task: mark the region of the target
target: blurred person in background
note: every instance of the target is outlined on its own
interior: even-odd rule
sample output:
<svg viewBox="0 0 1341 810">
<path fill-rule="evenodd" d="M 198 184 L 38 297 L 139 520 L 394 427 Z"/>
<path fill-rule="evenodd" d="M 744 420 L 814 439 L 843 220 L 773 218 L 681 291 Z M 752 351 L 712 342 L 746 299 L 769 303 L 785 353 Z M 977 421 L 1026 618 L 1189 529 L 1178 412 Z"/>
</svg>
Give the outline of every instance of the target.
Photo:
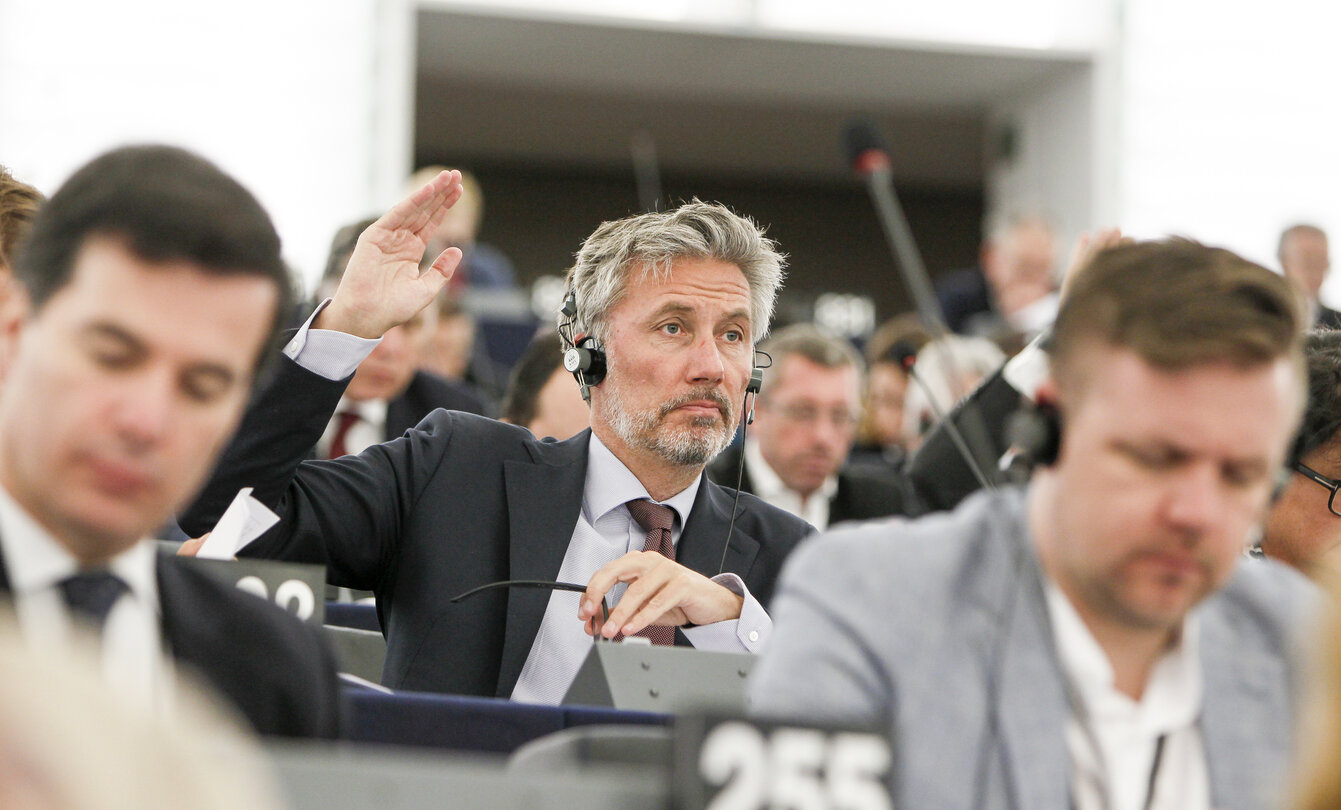
<svg viewBox="0 0 1341 810">
<path fill-rule="evenodd" d="M 1301 716 L 1301 728 L 1298 740 L 1299 762 L 1287 801 L 1280 803 L 1289 810 L 1335 810 L 1341 806 L 1341 709 L 1341 581 L 1332 573 L 1324 578 L 1325 594 L 1331 598 L 1324 603 L 1325 619 L 1311 639 L 1312 664 L 1306 684 Z"/>
<path fill-rule="evenodd" d="M 32 222 L 43 200 L 43 196 L 35 188 L 18 180 L 4 167 L 0 165 L 0 284 L 7 286 L 12 279 L 12 269 L 14 258 L 31 228 Z"/>
<path fill-rule="evenodd" d="M 1306 323 L 1311 326 L 1321 326 L 1331 328 L 1341 328 L 1341 313 L 1322 304 L 1319 298 L 1320 290 L 1330 271 L 1329 245 L 1326 233 L 1319 227 L 1309 224 L 1297 224 L 1285 229 L 1279 238 L 1277 256 L 1284 275 L 1291 281 L 1305 302 L 1308 316 Z"/>
<path fill-rule="evenodd" d="M 490 415 L 498 410 L 495 406 L 505 387 L 502 375 L 479 338 L 479 325 L 474 315 L 462 305 L 461 297 L 444 289 L 429 307 L 428 320 L 429 326 L 421 330 L 419 353 L 421 369 L 444 379 L 452 381 L 485 402 Z"/>
<path fill-rule="evenodd" d="M 278 810 L 285 807 L 257 740 L 246 732 L 234 714 L 186 678 L 180 678 L 171 717 L 145 711 L 107 687 L 99 678 L 95 639 L 76 649 L 35 652 L 20 636 L 9 615 L 0 615 L 0 806 L 9 810 L 202 810 Z"/>
<path fill-rule="evenodd" d="M 941 339 L 927 343 L 917 354 L 912 368 L 918 379 L 908 388 L 903 413 L 903 442 L 910 451 L 917 449 L 928 432 L 966 396 L 1005 362 L 1005 354 L 992 342 L 984 338 L 947 335 Z"/>
<path fill-rule="evenodd" d="M 1007 214 L 989 226 L 988 236 L 981 249 L 979 267 L 957 271 L 942 278 L 935 287 L 947 325 L 955 333 L 986 337 L 998 343 L 1011 354 L 1052 322 L 1058 307 L 1055 234 L 1050 223 L 1041 214 Z"/>
<path fill-rule="evenodd" d="M 710 478 L 725 487 L 738 487 L 823 529 L 839 522 L 901 514 L 905 507 L 899 480 L 894 475 L 850 468 L 845 464 L 855 436 L 862 386 L 862 361 L 853 347 L 846 341 L 811 324 L 796 324 L 776 332 L 759 349 L 771 355 L 773 364 L 764 374 L 763 385 L 755 404 L 755 421 L 748 431 L 743 445 L 730 446 L 707 466 Z"/>
<path fill-rule="evenodd" d="M 1302 424 L 1286 460 L 1285 479 L 1273 503 L 1264 528 L 1259 548 L 1263 553 L 1294 566 L 1314 579 L 1341 573 L 1341 499 L 1335 495 L 1341 484 L 1341 331 L 1317 330 L 1307 336 L 1305 347 L 1309 386 L 1308 399 Z"/>
<path fill-rule="evenodd" d="M 514 368 L 503 402 L 500 420 L 525 427 L 537 438 L 551 437 L 561 441 L 577 434 L 591 425 L 588 405 L 581 397 L 580 388 L 573 376 L 563 366 L 563 345 L 560 337 L 555 331 L 545 328 L 536 334 Z"/>
<path fill-rule="evenodd" d="M 425 267 L 447 247 L 456 247 L 462 251 L 463 259 L 447 288 L 450 294 L 458 295 L 467 288 L 509 289 L 516 287 L 515 274 L 512 263 L 504 253 L 494 246 L 476 240 L 483 220 L 484 202 L 483 192 L 476 178 L 469 172 L 461 171 L 463 194 L 461 199 L 448 213 L 429 240 L 424 260 Z M 407 192 L 420 188 L 447 168 L 441 166 L 428 166 L 417 171 L 408 181 Z"/>
<path fill-rule="evenodd" d="M 336 458 L 400 436 L 437 408 L 487 415 L 492 413 L 485 400 L 468 385 L 424 371 L 420 367 L 421 351 L 425 338 L 434 331 L 436 309 L 430 305 L 407 323 L 389 330 L 378 345 L 359 365 L 317 446 L 316 453 L 319 458 Z M 322 300 L 333 297 L 360 234 L 376 220 L 372 217 L 341 228 L 334 237 L 318 298 Z"/>
<path fill-rule="evenodd" d="M 912 383 L 908 370 L 919 349 L 930 339 L 917 316 L 909 314 L 895 317 L 883 324 L 871 337 L 866 346 L 867 374 L 865 393 L 857 440 L 849 457 L 851 464 L 900 471 L 907 459 L 907 450 L 904 445 L 903 414 L 908 388 Z"/>
</svg>

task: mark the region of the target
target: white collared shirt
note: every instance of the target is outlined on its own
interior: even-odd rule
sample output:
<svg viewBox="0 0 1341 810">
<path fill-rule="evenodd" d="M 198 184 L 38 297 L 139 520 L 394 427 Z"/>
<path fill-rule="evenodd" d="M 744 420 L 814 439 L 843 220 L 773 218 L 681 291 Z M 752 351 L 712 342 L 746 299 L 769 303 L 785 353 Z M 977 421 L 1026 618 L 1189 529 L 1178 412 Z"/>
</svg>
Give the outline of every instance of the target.
<svg viewBox="0 0 1341 810">
<path fill-rule="evenodd" d="M 598 569 L 631 551 L 642 551 L 648 534 L 632 518 L 625 504 L 632 499 L 651 499 L 645 488 L 625 465 L 593 434 L 590 441 L 582 508 L 557 579 L 585 584 Z M 593 644 L 577 617 L 581 594 L 556 591 L 551 597 L 535 640 L 511 697 L 524 702 L 559 704 Z M 684 634 L 696 648 L 732 652 L 758 652 L 771 634 L 771 619 L 736 574 L 725 573 L 711 579 L 746 599 L 739 619 L 683 629 Z M 662 503 L 673 508 L 672 542 L 678 548 L 680 536 L 692 508 L 702 479 L 701 474 L 689 487 Z M 622 582 L 613 587 L 608 597 L 612 609 L 627 588 Z"/>
<path fill-rule="evenodd" d="M 837 492 L 838 482 L 836 474 L 828 476 L 817 490 L 808 497 L 804 497 L 788 487 L 766 461 L 756 440 L 747 437 L 743 450 L 746 466 L 754 494 L 767 503 L 805 520 L 821 532 L 828 527 L 831 501 Z"/>
<path fill-rule="evenodd" d="M 590 441 L 582 507 L 557 578 L 562 581 L 586 584 L 598 569 L 631 551 L 643 551 L 647 534 L 632 518 L 625 505 L 630 499 L 651 499 L 644 486 L 593 433 Z M 578 616 L 581 594 L 558 591 L 552 593 L 539 629 L 511 697 L 524 702 L 559 704 L 593 644 Z M 724 573 L 711 579 L 744 598 L 740 619 L 683 629 L 685 635 L 697 649 L 755 653 L 761 650 L 773 630 L 770 617 L 736 574 Z M 338 380 L 348 376 L 379 342 L 337 332 L 310 328 L 315 312 L 283 350 L 297 364 L 327 379 Z M 689 487 L 662 503 L 673 508 L 672 542 L 677 546 L 703 478 L 701 474 Z M 612 608 L 628 586 L 620 583 L 606 597 Z"/>
<path fill-rule="evenodd" d="M 357 454 L 370 446 L 384 441 L 388 402 L 384 400 L 371 400 L 355 401 L 343 396 L 316 447 L 319 458 L 329 458 L 331 448 L 340 420 L 338 415 L 348 412 L 356 412 L 360 418 L 350 426 L 345 436 L 345 449 L 350 454 Z"/>
<path fill-rule="evenodd" d="M 113 690 L 144 706 L 167 712 L 171 710 L 173 666 L 164 649 L 156 572 L 156 548 L 152 540 L 141 541 L 110 560 L 107 568 L 126 583 L 128 590 L 113 604 L 103 629 L 100 647 L 101 664 L 105 681 Z M 0 487 L 0 548 L 10 583 L 17 620 L 25 642 L 37 650 L 67 648 L 75 641 L 77 630 L 61 593 L 60 582 L 79 571 L 78 561 Z"/>
<path fill-rule="evenodd" d="M 1067 597 L 1054 582 L 1045 583 L 1048 610 L 1063 672 L 1072 689 L 1071 711 L 1065 731 L 1072 767 L 1072 806 L 1078 810 L 1145 810 L 1153 772 L 1157 775 L 1149 807 L 1153 810 L 1210 810 L 1209 775 L 1199 723 L 1202 700 L 1202 679 L 1198 653 L 1198 622 L 1193 615 L 1185 619 L 1176 645 L 1157 660 L 1139 702 L 1117 690 L 1111 663 Z M 1161 737 L 1164 741 L 1157 762 L 1156 754 Z"/>
</svg>

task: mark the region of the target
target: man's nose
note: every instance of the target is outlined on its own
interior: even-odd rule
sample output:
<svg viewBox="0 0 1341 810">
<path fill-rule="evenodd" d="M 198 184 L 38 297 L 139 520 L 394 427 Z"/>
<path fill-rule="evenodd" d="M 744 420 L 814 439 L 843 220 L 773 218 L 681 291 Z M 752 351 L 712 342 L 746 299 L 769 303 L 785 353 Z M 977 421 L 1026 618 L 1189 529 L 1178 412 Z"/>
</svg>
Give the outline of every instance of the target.
<svg viewBox="0 0 1341 810">
<path fill-rule="evenodd" d="M 689 379 L 693 382 L 707 382 L 714 383 L 719 382 L 723 379 L 725 371 L 725 364 L 720 350 L 715 340 L 709 336 L 695 342 L 691 350 L 690 365 L 688 371 Z"/>
<path fill-rule="evenodd" d="M 1178 526 L 1190 529 L 1201 530 L 1208 527 L 1223 514 L 1225 507 L 1223 495 L 1224 484 L 1219 471 L 1215 465 L 1207 463 L 1190 466 L 1173 484 L 1167 500 L 1167 514 L 1170 521 Z"/>
<path fill-rule="evenodd" d="M 125 380 L 118 395 L 120 399 L 114 414 L 119 435 L 128 441 L 132 446 L 141 448 L 155 443 L 164 435 L 173 417 L 176 405 L 177 387 L 175 377 L 166 370 L 154 370 Z"/>
</svg>

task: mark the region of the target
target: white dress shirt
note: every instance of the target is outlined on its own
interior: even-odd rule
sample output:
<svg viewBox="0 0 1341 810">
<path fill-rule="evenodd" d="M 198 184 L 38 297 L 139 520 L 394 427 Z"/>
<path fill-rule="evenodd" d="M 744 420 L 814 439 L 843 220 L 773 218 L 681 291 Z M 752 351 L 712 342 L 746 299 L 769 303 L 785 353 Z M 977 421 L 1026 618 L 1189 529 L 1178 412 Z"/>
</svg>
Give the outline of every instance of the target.
<svg viewBox="0 0 1341 810">
<path fill-rule="evenodd" d="M 156 573 L 156 548 L 152 540 L 144 540 L 113 558 L 107 568 L 124 581 L 128 588 L 112 606 L 103 629 L 99 652 L 104 679 L 114 691 L 139 704 L 167 713 L 172 707 L 174 667 L 164 651 Z M 11 588 L 16 617 L 25 642 L 36 650 L 68 648 L 76 643 L 77 629 L 60 589 L 60 582 L 78 572 L 79 566 L 75 558 L 0 487 L 0 547 Z"/>
<path fill-rule="evenodd" d="M 746 438 L 743 450 L 747 472 L 752 486 L 753 494 L 769 504 L 804 519 L 818 530 L 823 531 L 828 527 L 831 501 L 837 492 L 838 480 L 836 475 L 830 475 L 824 480 L 819 489 L 806 498 L 788 487 L 766 461 L 756 440 Z"/>
<path fill-rule="evenodd" d="M 340 421 L 337 415 L 353 411 L 359 415 L 359 419 L 351 424 L 345 436 L 344 446 L 347 453 L 356 454 L 370 446 L 384 441 L 388 402 L 384 400 L 372 400 L 354 401 L 343 396 L 316 447 L 318 458 L 329 458 L 331 448 Z"/>
<path fill-rule="evenodd" d="M 630 551 L 642 551 L 647 535 L 629 515 L 625 502 L 650 496 L 632 472 L 593 434 L 590 441 L 582 508 L 557 579 L 584 585 L 599 568 Z M 581 594 L 556 591 L 551 597 L 538 632 L 511 697 L 518 701 L 559 704 L 593 644 L 577 617 Z M 314 313 L 285 347 L 284 353 L 304 368 L 328 379 L 338 380 L 350 375 L 379 342 L 329 330 L 311 329 Z M 745 599 L 738 619 L 683 630 L 695 648 L 732 652 L 759 652 L 772 632 L 771 619 L 736 574 L 726 573 L 712 579 Z M 702 479 L 701 474 L 688 488 L 663 502 L 675 512 L 671 541 L 677 546 Z M 612 608 L 627 586 L 618 583 L 607 598 Z"/>
<path fill-rule="evenodd" d="M 1071 712 L 1065 732 L 1072 765 L 1072 808 L 1085 810 L 1209 810 L 1209 776 L 1199 724 L 1202 696 L 1202 680 L 1198 654 L 1198 627 L 1195 617 L 1186 617 L 1176 645 L 1160 657 L 1153 669 L 1139 702 L 1116 690 L 1111 663 L 1069 600 L 1053 582 L 1046 583 L 1047 605 L 1063 671 L 1069 684 Z M 1152 772 L 1155 776 L 1151 796 Z"/>
</svg>

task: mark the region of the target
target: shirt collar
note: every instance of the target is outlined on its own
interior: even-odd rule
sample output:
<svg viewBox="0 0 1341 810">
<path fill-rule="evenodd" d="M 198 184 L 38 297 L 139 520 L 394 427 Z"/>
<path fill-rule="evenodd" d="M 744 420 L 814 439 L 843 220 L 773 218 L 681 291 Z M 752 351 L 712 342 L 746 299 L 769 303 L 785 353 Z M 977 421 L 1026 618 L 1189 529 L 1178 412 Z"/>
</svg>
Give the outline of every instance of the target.
<svg viewBox="0 0 1341 810">
<path fill-rule="evenodd" d="M 747 437 L 743 450 L 750 474 L 750 481 L 755 495 L 770 503 L 780 496 L 788 496 L 800 502 L 803 498 L 800 494 L 790 490 L 765 459 L 757 441 Z M 826 477 L 819 489 L 803 500 L 807 501 L 811 498 L 818 498 L 826 503 L 836 495 L 838 486 L 838 477 L 834 474 Z"/>
<path fill-rule="evenodd" d="M 361 420 L 373 426 L 378 427 L 385 424 L 387 411 L 389 406 L 388 401 L 383 399 L 354 401 L 342 396 L 335 411 L 336 414 L 351 412 L 357 413 Z"/>
<path fill-rule="evenodd" d="M 583 505 L 588 521 L 593 524 L 606 514 L 631 500 L 652 498 L 643 485 L 636 477 L 593 432 L 590 438 L 588 453 L 588 463 L 583 500 Z M 661 503 L 671 507 L 677 518 L 677 529 L 684 526 L 692 509 L 702 478 L 700 473 L 685 489 Z"/>
<path fill-rule="evenodd" d="M 1088 713 L 1101 721 L 1114 711 L 1136 711 L 1142 725 L 1153 734 L 1167 733 L 1187 726 L 1195 722 L 1200 713 L 1202 690 L 1199 657 L 1197 653 L 1199 641 L 1199 621 L 1193 612 L 1184 618 L 1176 643 L 1161 656 L 1153 669 L 1139 704 L 1116 691 L 1114 673 L 1109 659 L 1068 598 L 1054 582 L 1045 578 L 1046 601 L 1062 668 Z"/>
<path fill-rule="evenodd" d="M 79 570 L 78 562 L 54 537 L 22 508 L 4 488 L 0 486 L 0 544 L 11 589 L 16 596 L 52 588 Z M 153 541 L 145 540 L 135 544 L 109 561 L 108 569 L 122 579 L 135 596 L 158 610 L 155 566 L 157 550 Z"/>
</svg>

